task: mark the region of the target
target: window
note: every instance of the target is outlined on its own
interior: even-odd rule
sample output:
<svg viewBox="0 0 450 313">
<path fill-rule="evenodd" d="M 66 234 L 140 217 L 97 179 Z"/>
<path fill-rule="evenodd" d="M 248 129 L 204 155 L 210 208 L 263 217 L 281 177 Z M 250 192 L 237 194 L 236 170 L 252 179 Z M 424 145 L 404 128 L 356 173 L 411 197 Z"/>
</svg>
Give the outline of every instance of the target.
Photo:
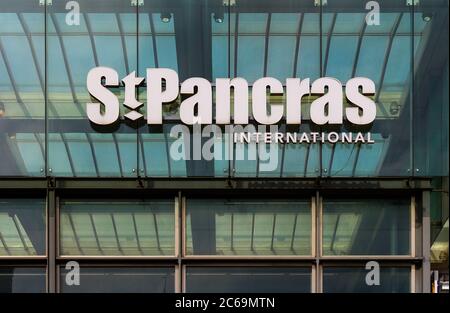
<svg viewBox="0 0 450 313">
<path fill-rule="evenodd" d="M 46 272 L 45 268 L 13 267 L 0 267 L 0 293 L 42 293 L 46 291 Z"/>
<path fill-rule="evenodd" d="M 33 256 L 46 254 L 45 243 L 46 226 L 45 215 L 45 203 L 43 199 L 0 199 L 0 256 Z"/>
<path fill-rule="evenodd" d="M 191 255 L 311 255 L 311 226 L 312 222 L 311 205 L 310 201 L 284 200 L 187 200 L 187 231 L 186 254 Z"/>
<path fill-rule="evenodd" d="M 228 292 L 239 293 L 261 293 L 294 292 L 311 292 L 311 268 L 302 267 L 204 267 L 188 267 L 186 271 L 186 291 L 194 293 L 199 292 L 224 293 Z"/>
<path fill-rule="evenodd" d="M 410 255 L 410 250 L 411 204 L 409 199 L 369 199 L 359 200 L 355 199 L 351 200 L 325 199 L 323 203 L 323 255 L 329 256 L 338 255 Z"/>
<path fill-rule="evenodd" d="M 126 255 L 130 256 L 137 255 L 175 255 L 175 206 L 173 200 L 145 200 L 141 201 L 62 201 L 60 217 L 60 255 L 115 255 Z"/>
<path fill-rule="evenodd" d="M 136 293 L 174 293 L 174 268 L 147 268 L 143 267 L 129 268 L 125 268 L 113 267 L 109 268 L 87 267 L 81 267 L 80 272 L 80 285 L 71 285 L 67 283 L 68 278 L 67 271 L 63 268 L 60 269 L 60 292 L 71 293 L 115 293 L 119 292 Z"/>
<path fill-rule="evenodd" d="M 370 272 L 362 266 L 360 267 L 325 267 L 323 270 L 323 291 L 331 293 L 356 292 L 362 292 L 367 293 L 371 292 L 376 293 L 407 293 L 411 292 L 410 279 L 411 281 L 411 267 L 380 267 L 380 276 L 379 285 L 370 285 L 366 283 L 366 275 Z"/>
</svg>

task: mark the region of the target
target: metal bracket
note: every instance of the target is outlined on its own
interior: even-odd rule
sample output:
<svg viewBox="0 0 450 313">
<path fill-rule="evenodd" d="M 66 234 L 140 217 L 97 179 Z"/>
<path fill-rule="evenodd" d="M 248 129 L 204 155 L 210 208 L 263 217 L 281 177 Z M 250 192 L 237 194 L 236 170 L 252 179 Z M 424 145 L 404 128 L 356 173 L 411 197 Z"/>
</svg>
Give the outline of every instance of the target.
<svg viewBox="0 0 450 313">
<path fill-rule="evenodd" d="M 314 6 L 326 6 L 327 4 L 327 0 L 314 0 Z"/>
<path fill-rule="evenodd" d="M 409 6 L 415 6 L 419 5 L 419 0 L 406 0 L 406 5 Z"/>
<path fill-rule="evenodd" d="M 143 6 L 144 4 L 144 0 L 131 0 L 131 6 Z"/>
<path fill-rule="evenodd" d="M 47 177 L 47 188 L 50 189 L 55 189 L 56 187 L 56 178 L 54 177 L 49 177 L 51 176 Z"/>
<path fill-rule="evenodd" d="M 41 6 L 45 6 L 45 5 L 49 6 L 52 5 L 52 0 L 39 0 L 39 5 Z"/>
<path fill-rule="evenodd" d="M 223 6 L 234 6 L 236 5 L 236 1 L 238 0 L 223 0 Z"/>
</svg>

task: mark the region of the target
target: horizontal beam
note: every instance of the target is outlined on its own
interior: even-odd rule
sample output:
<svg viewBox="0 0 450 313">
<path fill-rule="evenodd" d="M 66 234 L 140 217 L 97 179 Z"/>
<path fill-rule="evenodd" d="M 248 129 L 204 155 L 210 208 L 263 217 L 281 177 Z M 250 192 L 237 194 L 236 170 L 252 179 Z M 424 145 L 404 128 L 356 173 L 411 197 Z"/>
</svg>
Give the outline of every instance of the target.
<svg viewBox="0 0 450 313">
<path fill-rule="evenodd" d="M 54 188 L 65 190 L 116 190 L 120 191 L 149 189 L 173 191 L 183 190 L 187 191 L 192 190 L 231 190 L 235 191 L 256 190 L 295 190 L 299 193 L 303 190 L 310 192 L 316 190 L 366 190 L 381 191 L 396 190 L 432 190 L 431 179 L 427 178 L 404 179 L 398 178 L 335 178 L 301 178 L 287 178 L 283 179 L 271 178 L 265 178 L 261 180 L 249 178 L 236 178 L 232 179 L 214 178 L 143 178 L 139 179 L 127 178 L 54 178 Z M 0 178 L 0 196 L 10 195 L 9 189 L 47 189 L 47 179 L 7 178 Z"/>
</svg>

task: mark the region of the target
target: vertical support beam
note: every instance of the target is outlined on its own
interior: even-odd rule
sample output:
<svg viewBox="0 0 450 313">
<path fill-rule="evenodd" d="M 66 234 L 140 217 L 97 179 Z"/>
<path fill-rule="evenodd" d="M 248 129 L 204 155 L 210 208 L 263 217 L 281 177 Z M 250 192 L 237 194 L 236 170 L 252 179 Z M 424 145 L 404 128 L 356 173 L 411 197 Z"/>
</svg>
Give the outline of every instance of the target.
<svg viewBox="0 0 450 313">
<path fill-rule="evenodd" d="M 56 283 L 57 279 L 56 274 L 56 244 L 57 240 L 56 235 L 56 208 L 57 202 L 55 190 L 52 186 L 53 186 L 49 180 L 49 187 L 47 190 L 47 293 L 56 293 Z"/>
<path fill-rule="evenodd" d="M 431 234 L 430 223 L 430 212 L 431 198 L 430 191 L 424 191 L 422 194 L 422 254 L 423 258 L 422 271 L 422 293 L 430 293 L 430 279 L 431 275 L 430 262 Z"/>
<path fill-rule="evenodd" d="M 315 205 L 316 206 L 312 208 L 315 209 L 315 229 L 314 227 L 315 235 L 315 272 L 316 276 L 315 277 L 316 281 L 315 286 L 316 288 L 315 293 L 322 293 L 322 274 L 320 261 L 321 253 L 322 239 L 321 232 L 322 210 L 322 200 L 319 191 L 316 191 L 316 195 L 313 199 Z"/>
</svg>

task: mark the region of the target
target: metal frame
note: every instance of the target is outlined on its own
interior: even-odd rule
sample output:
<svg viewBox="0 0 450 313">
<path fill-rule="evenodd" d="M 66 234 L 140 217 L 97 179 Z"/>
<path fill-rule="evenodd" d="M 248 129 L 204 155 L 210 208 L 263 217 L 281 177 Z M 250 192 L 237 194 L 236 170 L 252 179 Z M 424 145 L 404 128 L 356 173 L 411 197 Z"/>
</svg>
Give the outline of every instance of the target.
<svg viewBox="0 0 450 313">
<path fill-rule="evenodd" d="M 427 255 L 416 255 L 415 245 L 418 244 L 415 233 L 416 217 L 416 196 L 428 192 L 421 189 L 404 190 L 405 195 L 410 195 L 411 199 L 411 254 L 407 256 L 373 256 L 369 255 L 359 256 L 323 256 L 321 251 L 322 243 L 322 237 L 321 224 L 323 220 L 323 200 L 322 191 L 318 190 L 309 198 L 311 202 L 311 255 L 305 256 L 286 255 L 276 256 L 249 256 L 186 255 L 186 198 L 191 197 L 192 191 L 179 191 L 174 196 L 174 218 L 175 228 L 174 233 L 175 247 L 174 256 L 107 256 L 103 255 L 93 256 L 64 256 L 60 255 L 58 234 L 60 230 L 60 197 L 67 197 L 66 193 L 71 190 L 56 188 L 49 188 L 46 207 L 47 225 L 46 231 L 47 251 L 46 256 L 30 257 L 18 257 L 12 256 L 0 257 L 0 266 L 7 264 L 17 264 L 24 265 L 26 261 L 41 267 L 47 263 L 47 292 L 59 292 L 59 269 L 66 261 L 73 260 L 80 262 L 81 266 L 92 264 L 96 266 L 117 266 L 132 267 L 136 266 L 153 267 L 175 267 L 175 292 L 186 292 L 186 267 L 193 266 L 265 266 L 311 266 L 311 292 L 323 292 L 323 266 L 352 266 L 370 260 L 375 260 L 387 264 L 411 267 L 411 292 L 426 291 L 427 280 L 417 280 L 417 274 L 422 272 L 425 277 L 427 271 L 419 271 Z M 273 197 L 283 196 L 280 190 L 273 190 Z M 268 191 L 262 188 L 257 191 L 266 195 Z M 386 196 L 398 194 L 398 190 L 393 193 L 382 193 Z M 229 196 L 231 192 L 219 191 L 219 193 Z M 429 227 L 422 225 L 424 234 Z M 377 190 L 375 190 L 367 190 L 369 195 Z M 329 190 L 325 194 L 333 193 L 337 191 Z M 155 197 L 161 196 L 156 192 Z M 424 218 L 423 224 L 427 223 Z M 75 194 L 80 193 L 75 190 Z M 51 186 L 59 186 L 55 184 Z"/>
</svg>

